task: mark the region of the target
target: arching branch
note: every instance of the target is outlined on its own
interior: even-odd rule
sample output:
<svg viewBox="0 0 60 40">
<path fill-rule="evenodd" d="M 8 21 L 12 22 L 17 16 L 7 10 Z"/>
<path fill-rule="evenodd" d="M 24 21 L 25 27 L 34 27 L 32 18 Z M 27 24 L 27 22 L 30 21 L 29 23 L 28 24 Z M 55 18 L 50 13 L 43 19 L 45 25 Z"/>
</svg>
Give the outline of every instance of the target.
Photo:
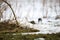
<svg viewBox="0 0 60 40">
<path fill-rule="evenodd" d="M 7 1 L 3 0 L 2 1 L 4 2 L 10 7 L 12 11 L 16 21 L 17 26 L 18 24 L 18 22 L 15 14 L 13 9 L 9 3 Z"/>
</svg>

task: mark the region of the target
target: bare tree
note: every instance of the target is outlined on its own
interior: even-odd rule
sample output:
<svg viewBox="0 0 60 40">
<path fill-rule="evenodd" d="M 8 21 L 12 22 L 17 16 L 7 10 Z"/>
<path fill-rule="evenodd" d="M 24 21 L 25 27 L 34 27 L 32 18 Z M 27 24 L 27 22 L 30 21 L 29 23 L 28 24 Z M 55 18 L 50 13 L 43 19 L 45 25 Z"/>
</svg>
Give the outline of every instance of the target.
<svg viewBox="0 0 60 40">
<path fill-rule="evenodd" d="M 59 8 L 60 6 L 60 0 L 59 1 Z"/>
<path fill-rule="evenodd" d="M 2 17 L 3 19 L 3 12 L 7 9 L 7 5 L 3 4 L 4 3 L 0 0 L 0 21 Z"/>
<path fill-rule="evenodd" d="M 46 0 L 43 0 L 43 6 L 45 6 Z"/>
<path fill-rule="evenodd" d="M 43 0 L 43 7 L 45 7 L 46 3 L 46 0 Z M 43 9 L 43 14 L 44 12 L 44 8 Z M 43 18 L 45 17 L 44 15 Z"/>
<path fill-rule="evenodd" d="M 17 20 L 16 16 L 13 9 L 9 3 L 5 0 L 1 0 L 4 2 L 10 7 L 13 13 L 14 17 L 16 21 L 16 24 L 19 25 L 18 21 Z"/>
<path fill-rule="evenodd" d="M 47 5 L 47 1 L 45 0 L 43 0 L 43 7 L 47 6 L 45 7 L 47 8 L 46 11 L 46 16 L 43 16 L 43 18 L 47 18 L 48 10 Z M 44 12 L 44 7 L 43 9 L 43 14 Z"/>
</svg>

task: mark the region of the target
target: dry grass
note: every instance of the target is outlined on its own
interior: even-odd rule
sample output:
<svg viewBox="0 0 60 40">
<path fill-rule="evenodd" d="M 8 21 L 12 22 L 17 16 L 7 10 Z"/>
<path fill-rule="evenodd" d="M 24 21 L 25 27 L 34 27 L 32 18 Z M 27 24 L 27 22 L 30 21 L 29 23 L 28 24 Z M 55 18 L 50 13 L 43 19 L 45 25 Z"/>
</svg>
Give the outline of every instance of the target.
<svg viewBox="0 0 60 40">
<path fill-rule="evenodd" d="M 54 34 L 39 34 L 35 35 L 37 34 L 31 35 L 22 35 L 20 33 L 23 32 L 34 32 L 39 31 L 31 28 L 24 28 L 17 26 L 19 25 L 14 24 L 10 24 L 7 22 L 0 22 L 0 40 L 33 40 L 37 38 L 45 38 L 45 40 L 60 40 L 60 33 Z M 21 35 L 12 35 L 13 34 L 19 34 Z"/>
<path fill-rule="evenodd" d="M 28 27 L 24 28 L 13 23 L 14 24 L 7 22 L 9 21 L 5 22 L 0 22 L 0 33 L 3 32 L 35 32 L 40 31 L 32 28 L 26 28 Z"/>
</svg>

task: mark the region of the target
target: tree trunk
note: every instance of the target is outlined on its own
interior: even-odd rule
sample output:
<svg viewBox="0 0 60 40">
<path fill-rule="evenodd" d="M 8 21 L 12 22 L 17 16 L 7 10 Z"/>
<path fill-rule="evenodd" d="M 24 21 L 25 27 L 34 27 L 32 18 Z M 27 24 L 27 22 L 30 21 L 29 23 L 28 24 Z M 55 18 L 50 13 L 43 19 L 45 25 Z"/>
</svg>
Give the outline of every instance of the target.
<svg viewBox="0 0 60 40">
<path fill-rule="evenodd" d="M 19 25 L 19 23 L 18 22 L 15 14 L 12 7 L 11 6 L 7 1 L 3 0 L 2 1 L 4 2 L 10 7 L 13 13 L 14 17 L 16 21 L 16 24 Z"/>
</svg>

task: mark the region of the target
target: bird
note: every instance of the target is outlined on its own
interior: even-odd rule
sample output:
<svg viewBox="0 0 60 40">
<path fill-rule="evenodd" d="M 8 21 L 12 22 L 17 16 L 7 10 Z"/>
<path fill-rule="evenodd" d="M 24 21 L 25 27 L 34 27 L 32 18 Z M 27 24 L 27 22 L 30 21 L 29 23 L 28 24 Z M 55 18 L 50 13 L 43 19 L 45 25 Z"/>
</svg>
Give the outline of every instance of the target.
<svg viewBox="0 0 60 40">
<path fill-rule="evenodd" d="M 36 24 L 35 21 L 30 21 L 31 24 Z"/>
<path fill-rule="evenodd" d="M 38 18 L 38 22 L 40 22 L 41 21 L 42 23 L 42 19 L 40 18 Z"/>
</svg>

